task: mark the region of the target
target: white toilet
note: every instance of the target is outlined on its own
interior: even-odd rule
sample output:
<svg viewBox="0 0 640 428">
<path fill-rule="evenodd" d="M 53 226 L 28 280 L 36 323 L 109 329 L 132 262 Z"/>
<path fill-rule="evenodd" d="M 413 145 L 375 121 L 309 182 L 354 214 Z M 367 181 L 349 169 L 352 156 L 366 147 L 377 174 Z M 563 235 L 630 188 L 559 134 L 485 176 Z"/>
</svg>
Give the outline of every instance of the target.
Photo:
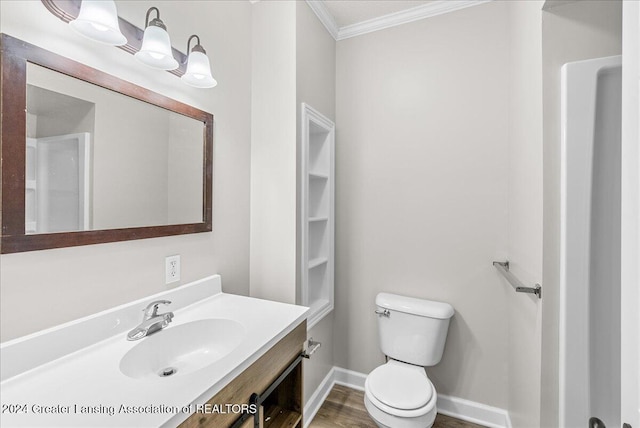
<svg viewBox="0 0 640 428">
<path fill-rule="evenodd" d="M 388 362 L 374 369 L 367 377 L 365 383 L 365 406 L 372 419 L 382 428 L 428 428 L 432 426 L 437 413 L 436 403 L 437 399 L 435 388 L 427 376 L 424 366 L 433 366 L 441 360 L 448 330 L 449 322 L 455 311 L 450 304 L 384 293 L 379 293 L 376 298 L 379 339 L 382 351 L 388 358 Z"/>
</svg>

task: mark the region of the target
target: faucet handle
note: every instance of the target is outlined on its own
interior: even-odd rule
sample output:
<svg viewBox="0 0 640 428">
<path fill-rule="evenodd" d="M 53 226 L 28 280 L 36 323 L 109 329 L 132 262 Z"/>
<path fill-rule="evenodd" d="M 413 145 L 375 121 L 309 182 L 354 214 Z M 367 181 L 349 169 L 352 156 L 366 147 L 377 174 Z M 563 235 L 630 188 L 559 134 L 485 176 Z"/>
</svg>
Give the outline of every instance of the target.
<svg viewBox="0 0 640 428">
<path fill-rule="evenodd" d="M 173 312 L 170 312 L 162 314 L 163 316 L 162 328 L 164 328 L 168 326 L 168 324 L 172 322 L 174 316 Z"/>
<path fill-rule="evenodd" d="M 159 305 L 162 304 L 168 305 L 172 303 L 171 301 L 165 300 L 160 300 L 152 302 L 143 310 L 145 317 L 149 318 L 157 316 L 157 313 Z"/>
</svg>

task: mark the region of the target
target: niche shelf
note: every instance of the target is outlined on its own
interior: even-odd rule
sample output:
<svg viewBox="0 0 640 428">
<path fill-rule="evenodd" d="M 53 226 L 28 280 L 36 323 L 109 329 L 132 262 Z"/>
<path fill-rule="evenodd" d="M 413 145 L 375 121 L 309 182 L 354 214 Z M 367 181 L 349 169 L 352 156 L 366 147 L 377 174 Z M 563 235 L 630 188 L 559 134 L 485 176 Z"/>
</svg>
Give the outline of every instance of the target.
<svg viewBox="0 0 640 428">
<path fill-rule="evenodd" d="M 335 126 L 333 122 L 305 103 L 301 104 L 301 133 L 302 137 L 301 152 L 301 177 L 302 181 L 301 192 L 301 251 L 301 304 L 311 308 L 307 323 L 308 330 L 334 309 L 334 170 Z"/>
</svg>

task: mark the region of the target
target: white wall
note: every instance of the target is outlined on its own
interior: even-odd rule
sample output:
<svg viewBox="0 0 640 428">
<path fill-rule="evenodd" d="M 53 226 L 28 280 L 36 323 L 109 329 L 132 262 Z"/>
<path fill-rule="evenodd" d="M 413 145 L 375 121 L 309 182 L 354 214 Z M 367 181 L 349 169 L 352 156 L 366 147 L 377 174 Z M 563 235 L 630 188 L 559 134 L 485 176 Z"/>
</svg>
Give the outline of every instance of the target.
<svg viewBox="0 0 640 428">
<path fill-rule="evenodd" d="M 149 1 L 117 1 L 120 16 L 143 28 L 146 9 L 157 5 L 171 34 L 173 46 L 185 51 L 187 38 L 197 32 L 212 61 L 213 73 L 219 83 L 215 89 L 204 90 L 188 87 L 171 74 L 150 69 L 139 63 L 129 54 L 119 49 L 94 43 L 79 36 L 67 25 L 49 13 L 39 1 L 4 1 L 0 3 L 0 31 L 207 111 L 214 114 L 214 174 L 213 233 L 207 233 L 5 255 L 0 256 L 0 340 L 4 341 L 165 290 L 164 279 L 164 257 L 173 254 L 182 254 L 182 284 L 215 273 L 222 274 L 224 291 L 249 294 L 249 200 L 251 93 L 251 3 L 228 1 L 205 2 L 191 1 L 153 3 Z"/>
<path fill-rule="evenodd" d="M 336 366 L 367 373 L 385 360 L 378 347 L 374 309 L 375 294 L 385 291 L 451 303 L 455 309 L 442 362 L 427 370 L 440 394 L 455 396 L 503 408 L 507 408 L 508 320 L 507 296 L 514 291 L 501 280 L 491 261 L 505 258 L 507 245 L 507 201 L 509 110 L 509 36 L 507 3 L 494 2 L 340 41 L 337 48 L 336 106 L 337 130 L 336 159 L 336 306 L 334 324 Z"/>
<path fill-rule="evenodd" d="M 621 54 L 621 1 L 579 1 L 570 3 L 547 1 L 543 15 L 543 105 L 544 139 L 543 154 L 544 172 L 543 189 L 543 280 L 544 294 L 542 314 L 541 426 L 558 426 L 558 363 L 559 287 L 560 197 L 560 69 L 563 64 L 573 61 Z"/>
<path fill-rule="evenodd" d="M 260 2 L 253 5 L 252 20 L 251 175 L 250 294 L 254 297 L 265 298 L 295 304 L 296 297 L 296 128 L 296 3 L 288 1 Z"/>
<path fill-rule="evenodd" d="M 542 146 L 542 11 L 543 1 L 518 1 L 509 3 L 509 48 L 510 56 L 509 79 L 508 198 L 508 238 L 507 257 L 512 271 L 521 281 L 530 286 L 542 282 L 542 187 L 543 183 Z M 541 315 L 542 301 L 535 295 L 518 293 L 509 289 L 507 293 L 509 337 L 508 356 L 508 409 L 513 427 L 539 427 L 540 423 Z"/>
<path fill-rule="evenodd" d="M 307 103 L 330 119 L 335 121 L 335 99 L 336 43 L 315 15 L 306 2 L 296 2 L 296 82 L 297 134 L 298 148 L 301 143 L 301 103 Z M 322 343 L 322 347 L 315 353 L 311 359 L 305 361 L 304 402 L 311 396 L 334 365 L 333 350 L 333 313 L 331 313 L 309 330 L 308 336 Z M 303 178 L 299 176 L 298 183 L 298 196 Z M 298 215 L 298 232 L 303 226 Z M 300 267 L 299 250 L 296 266 Z M 298 284 L 300 284 L 300 275 L 298 275 Z M 297 159 L 300 166 L 301 159 Z"/>
</svg>

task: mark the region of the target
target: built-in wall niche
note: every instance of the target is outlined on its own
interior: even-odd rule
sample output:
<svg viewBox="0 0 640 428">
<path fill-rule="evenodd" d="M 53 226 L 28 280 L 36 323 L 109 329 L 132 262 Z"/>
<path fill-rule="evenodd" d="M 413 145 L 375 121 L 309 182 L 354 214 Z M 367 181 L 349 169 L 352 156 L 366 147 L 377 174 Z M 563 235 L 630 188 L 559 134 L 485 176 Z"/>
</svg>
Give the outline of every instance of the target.
<svg viewBox="0 0 640 428">
<path fill-rule="evenodd" d="M 320 176 L 313 174 L 309 174 L 308 180 L 309 198 L 308 202 L 309 210 L 309 216 L 312 221 L 327 219 L 329 214 L 330 206 L 330 200 L 331 192 L 329 188 L 330 182 L 328 175 Z"/>
<path fill-rule="evenodd" d="M 327 233 L 328 221 L 326 217 L 324 219 L 318 218 L 310 219 L 308 225 L 309 239 L 309 243 L 308 247 L 310 260 L 314 260 L 324 258 L 328 253 L 329 237 L 328 231 Z"/>
<path fill-rule="evenodd" d="M 301 242 L 302 252 L 301 299 L 300 303 L 311 308 L 308 320 L 308 328 L 312 327 L 326 315 L 332 311 L 334 306 L 334 162 L 335 128 L 333 122 L 311 107 L 303 103 L 301 117 L 302 141 L 301 150 L 302 164 L 301 221 L 302 227 Z"/>
</svg>

